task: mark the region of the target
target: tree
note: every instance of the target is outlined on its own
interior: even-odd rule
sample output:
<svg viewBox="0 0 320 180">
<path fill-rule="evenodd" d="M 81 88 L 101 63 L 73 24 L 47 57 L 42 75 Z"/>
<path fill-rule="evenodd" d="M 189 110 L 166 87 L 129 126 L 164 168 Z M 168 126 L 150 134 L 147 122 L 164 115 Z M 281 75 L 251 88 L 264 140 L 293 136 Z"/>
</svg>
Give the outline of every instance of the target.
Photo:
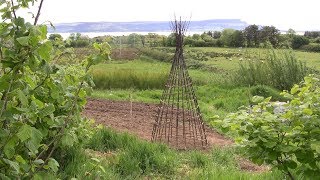
<svg viewBox="0 0 320 180">
<path fill-rule="evenodd" d="M 259 39 L 261 43 L 265 43 L 270 42 L 274 48 L 275 47 L 279 44 L 280 39 L 279 41 L 280 35 L 280 31 L 273 26 L 263 26 L 259 32 Z"/>
<path fill-rule="evenodd" d="M 293 38 L 294 34 L 295 36 L 296 34 L 295 30 L 290 28 L 291 29 L 287 29 L 289 30 L 285 33 L 287 34 L 289 38 Z"/>
<path fill-rule="evenodd" d="M 63 36 L 62 38 L 61 34 L 50 34 L 48 39 L 52 41 L 54 41 L 58 39 L 61 40 L 63 40 Z"/>
<path fill-rule="evenodd" d="M 233 33 L 236 31 L 233 29 L 224 29 L 221 34 L 221 37 L 220 38 L 222 42 L 225 46 L 227 46 L 231 47 L 233 43 Z"/>
<path fill-rule="evenodd" d="M 140 35 L 136 34 L 137 33 L 133 33 L 129 35 L 128 38 L 128 44 L 132 47 L 136 47 L 137 45 L 141 40 L 140 37 L 141 39 Z"/>
<path fill-rule="evenodd" d="M 166 42 L 166 46 L 173 47 L 176 45 L 176 40 L 175 35 L 176 34 L 172 33 L 167 37 Z"/>
<path fill-rule="evenodd" d="M 243 32 L 239 30 L 235 30 L 232 34 L 231 37 L 231 41 L 230 46 L 233 47 L 243 47 L 244 45 L 245 40 L 244 37 Z"/>
<path fill-rule="evenodd" d="M 320 31 L 306 31 L 304 34 L 305 37 L 311 38 L 315 38 L 320 37 Z"/>
<path fill-rule="evenodd" d="M 81 35 L 81 33 L 72 33 L 67 39 L 67 46 L 70 47 L 85 47 L 89 45 L 90 45 L 91 41 L 89 37 L 87 36 Z"/>
<path fill-rule="evenodd" d="M 258 26 L 254 24 L 255 25 L 250 25 L 245 28 L 244 31 L 244 36 L 248 47 L 257 47 L 259 44 L 259 28 Z"/>
<path fill-rule="evenodd" d="M 143 47 L 145 47 L 145 43 L 146 39 L 145 41 L 146 37 L 144 35 L 140 35 L 140 39 Z"/>
<path fill-rule="evenodd" d="M 296 36 L 293 36 L 292 43 L 291 45 L 293 49 L 297 49 L 304 45 L 310 44 L 308 43 L 310 42 L 309 39 L 303 36 L 298 35 L 294 35 Z"/>
<path fill-rule="evenodd" d="M 202 39 L 206 42 L 210 42 L 214 39 L 209 35 L 210 34 L 204 33 L 202 34 L 201 35 L 201 39 Z"/>
<path fill-rule="evenodd" d="M 219 39 L 221 36 L 221 32 L 219 31 L 214 31 L 213 34 L 213 38 L 215 39 Z"/>
</svg>

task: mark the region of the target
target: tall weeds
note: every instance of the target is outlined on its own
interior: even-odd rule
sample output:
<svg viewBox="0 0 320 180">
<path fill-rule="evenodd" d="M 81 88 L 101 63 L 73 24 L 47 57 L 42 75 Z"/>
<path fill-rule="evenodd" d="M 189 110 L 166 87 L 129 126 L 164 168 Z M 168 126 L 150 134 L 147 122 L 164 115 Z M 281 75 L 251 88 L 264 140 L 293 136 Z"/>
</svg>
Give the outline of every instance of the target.
<svg viewBox="0 0 320 180">
<path fill-rule="evenodd" d="M 310 71 L 306 66 L 306 64 L 297 59 L 293 52 L 288 50 L 281 51 L 277 51 L 273 49 L 270 49 L 267 54 L 265 58 L 258 58 L 252 60 L 248 59 L 243 62 L 239 64 L 239 68 L 233 76 L 233 80 L 235 84 L 249 86 L 256 85 L 266 85 L 271 86 L 280 90 L 287 90 L 291 88 L 295 83 L 298 83 L 303 80 L 303 77 L 307 75 Z"/>
<path fill-rule="evenodd" d="M 161 89 L 163 88 L 168 76 L 168 73 L 163 71 L 156 72 L 144 71 L 140 72 L 132 69 L 117 69 L 110 71 L 102 70 L 98 70 L 92 71 L 94 82 L 96 86 L 94 86 L 98 89 L 128 89 L 132 88 L 141 90 L 150 89 Z"/>
</svg>

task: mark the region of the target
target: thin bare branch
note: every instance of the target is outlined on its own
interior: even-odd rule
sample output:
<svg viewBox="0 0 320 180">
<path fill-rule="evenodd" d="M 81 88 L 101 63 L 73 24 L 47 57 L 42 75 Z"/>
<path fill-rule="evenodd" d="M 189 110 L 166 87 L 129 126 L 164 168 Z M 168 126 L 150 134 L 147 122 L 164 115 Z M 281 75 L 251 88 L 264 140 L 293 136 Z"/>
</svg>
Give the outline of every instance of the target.
<svg viewBox="0 0 320 180">
<path fill-rule="evenodd" d="M 13 0 L 11 0 L 11 7 L 12 5 L 11 9 L 12 7 L 12 12 L 14 16 L 15 19 L 17 19 L 16 12 L 15 12 Z"/>
<path fill-rule="evenodd" d="M 37 14 L 35 18 L 34 25 L 37 25 L 39 17 L 40 17 L 42 7 L 43 3 L 44 0 L 41 0 L 40 3 Z"/>
</svg>

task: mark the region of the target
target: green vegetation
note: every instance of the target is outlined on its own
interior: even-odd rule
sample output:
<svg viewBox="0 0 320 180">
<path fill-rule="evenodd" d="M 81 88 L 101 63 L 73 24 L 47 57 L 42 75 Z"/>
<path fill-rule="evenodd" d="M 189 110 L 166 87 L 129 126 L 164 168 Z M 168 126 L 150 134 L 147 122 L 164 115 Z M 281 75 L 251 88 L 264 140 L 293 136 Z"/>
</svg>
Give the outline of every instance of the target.
<svg viewBox="0 0 320 180">
<path fill-rule="evenodd" d="M 0 62 L 0 150 L 0 179 L 40 179 L 52 177 L 56 175 L 62 163 L 57 161 L 60 154 L 56 154 L 57 149 L 66 147 L 77 146 L 90 136 L 90 130 L 91 122 L 81 116 L 81 110 L 84 108 L 86 97 L 92 90 L 90 86 L 92 81 L 91 76 L 87 73 L 90 67 L 107 59 L 110 53 L 110 47 L 106 44 L 93 44 L 100 54 L 94 54 L 84 59 L 82 65 L 76 64 L 64 66 L 58 66 L 54 63 L 55 55 L 60 54 L 52 50 L 53 46 L 51 42 L 46 40 L 47 30 L 47 25 L 36 25 L 39 16 L 41 5 L 33 25 L 27 22 L 22 17 L 16 17 L 15 11 L 22 7 L 27 7 L 34 0 L 26 0 L 22 1 L 16 1 L 16 5 L 2 1 L 0 3 L 3 21 L 0 24 L 0 37 L 1 41 Z"/>
<path fill-rule="evenodd" d="M 91 97 L 100 98 L 158 103 L 168 76 L 174 51 L 175 41 L 172 34 L 167 37 L 151 33 L 145 36 L 134 34 L 128 36 L 91 38 L 73 33 L 65 42 L 60 34 L 52 34 L 47 38 L 47 26 L 37 24 L 41 8 L 41 4 L 33 25 L 16 16 L 16 11 L 37 1 L 31 0 L 0 1 L 3 22 L 0 23 L 0 146 L 0 179 L 73 179 L 249 179 L 283 179 L 285 175 L 292 179 L 301 178 L 312 178 L 320 176 L 319 125 L 319 80 L 316 75 L 306 77 L 304 82 L 300 82 L 308 73 L 320 70 L 320 54 L 286 50 L 282 55 L 265 48 L 271 45 L 275 47 L 286 47 L 315 52 L 319 52 L 320 32 L 306 32 L 304 36 L 296 35 L 292 29 L 285 35 L 281 35 L 275 27 L 250 25 L 243 30 L 226 29 L 221 32 L 207 32 L 186 37 L 185 57 L 203 116 L 207 124 L 211 125 L 220 132 L 229 131 L 227 135 L 235 139 L 242 147 L 215 147 L 207 152 L 197 151 L 177 151 L 165 145 L 147 142 L 127 134 L 120 134 L 106 128 L 94 127 L 93 122 L 81 116 L 87 98 L 95 83 L 95 88 Z M 268 166 L 264 171 L 253 173 L 242 168 L 242 162 L 247 157 L 258 164 L 271 165 L 279 170 L 270 170 Z M 290 92 L 285 91 L 279 96 L 279 90 L 289 89 L 293 86 Z M 112 56 L 114 61 L 103 62 Z M 223 47 L 251 47 L 249 48 L 221 48 Z M 280 104 L 274 101 L 289 101 Z M 259 96 L 270 97 L 265 99 Z"/>
<path fill-rule="evenodd" d="M 92 67 L 91 72 L 94 78 L 94 82 L 97 89 L 128 89 L 132 88 L 140 90 L 153 89 L 162 89 L 164 86 L 167 79 L 171 64 L 157 61 L 149 59 L 144 60 L 124 61 L 115 61 L 104 64 L 100 64 Z M 195 70 L 191 70 L 190 73 L 193 78 L 193 83 L 197 85 L 201 85 L 210 83 L 221 80 L 219 76 L 208 72 Z"/>
<path fill-rule="evenodd" d="M 318 102 L 320 89 L 319 84 L 320 80 L 312 76 L 307 76 L 301 85 L 296 85 L 291 89 L 290 93 L 286 91 L 282 93 L 285 97 L 290 98 L 290 102 L 281 105 L 276 103 L 270 102 L 270 98 L 264 99 L 260 97 L 255 97 L 255 101 L 261 101 L 258 105 L 228 115 L 221 124 L 224 129 L 237 133 L 239 142 L 247 149 L 248 156 L 255 162 L 259 164 L 265 163 L 270 164 L 286 174 L 292 179 L 299 176 L 304 179 L 309 178 L 319 177 L 320 173 L 319 158 L 320 143 L 319 134 L 319 107 Z"/>
<path fill-rule="evenodd" d="M 291 88 L 295 83 L 302 81 L 303 77 L 310 73 L 307 68 L 305 64 L 300 61 L 298 61 L 293 52 L 286 52 L 286 51 L 279 53 L 274 50 L 270 50 L 266 58 L 262 60 L 260 59 L 253 59 L 245 63 L 241 63 L 239 70 L 235 72 L 234 78 L 234 82 L 240 85 L 267 85 L 282 90 L 287 90 Z"/>
<path fill-rule="evenodd" d="M 235 137 L 235 128 L 244 126 L 244 125 L 233 127 L 232 123 L 221 126 L 217 126 L 218 119 L 222 119 L 225 117 L 230 117 L 229 113 L 239 111 L 237 110 L 256 103 L 255 101 L 251 101 L 252 97 L 259 96 L 272 97 L 271 101 L 287 101 L 291 98 L 280 96 L 280 89 L 287 88 L 294 84 L 299 82 L 307 72 L 307 67 L 316 62 L 318 54 L 314 54 L 302 52 L 268 50 L 264 49 L 239 49 L 217 48 L 186 48 L 185 53 L 188 63 L 195 61 L 203 63 L 207 68 L 200 67 L 190 70 L 191 76 L 195 82 L 203 82 L 195 84 L 196 94 L 198 98 L 199 104 L 205 120 L 220 132 L 224 132 L 225 128 L 232 128 L 228 135 L 229 136 Z M 230 179 L 245 178 L 253 178 L 253 173 L 249 177 L 230 168 L 220 168 L 212 165 L 213 159 L 206 154 L 198 152 L 193 152 L 188 155 L 189 160 L 183 160 L 189 162 L 190 173 L 184 175 L 190 178 L 223 178 Z M 131 87 L 119 89 L 103 89 L 97 90 L 93 93 L 93 97 L 121 100 L 125 100 L 155 103 L 158 103 L 163 88 L 149 89 L 151 88 L 142 89 Z M 111 71 L 117 67 L 120 69 L 129 67 L 138 72 L 144 72 L 151 68 L 150 72 L 158 71 L 162 72 L 169 71 L 170 64 L 156 59 L 156 56 L 150 57 L 142 52 L 141 60 L 115 62 L 92 68 L 92 73 L 100 68 Z M 238 68 L 244 68 L 243 71 L 250 71 L 251 76 L 265 73 L 269 75 L 274 73 L 276 78 L 272 78 L 275 82 L 268 83 L 264 78 L 258 83 L 249 85 L 241 80 L 244 76 L 232 80 L 239 72 Z M 258 62 L 265 61 L 261 66 L 265 65 L 265 68 L 255 69 L 246 69 L 245 63 L 250 63 L 249 59 L 256 59 Z M 163 55 L 172 53 L 173 48 L 156 48 L 147 50 L 150 51 L 154 50 L 163 52 Z M 298 175 L 297 169 L 290 169 L 291 175 L 297 177 L 308 177 L 305 175 Z M 232 118 L 240 118 L 233 123 L 243 122 L 242 116 L 238 114 Z M 302 57 L 307 56 L 312 57 L 307 62 L 305 58 L 301 63 L 297 57 Z M 178 171 L 174 170 L 173 174 L 169 175 L 163 172 L 160 174 L 171 177 Z M 271 161 L 258 161 L 253 162 L 267 163 L 274 165 Z M 226 151 L 225 149 L 217 148 L 212 152 Z M 278 171 L 273 178 L 279 179 L 281 176 Z M 127 168 L 130 173 L 134 167 L 129 164 Z M 231 163 L 238 164 L 233 160 L 224 160 Z M 259 177 L 270 178 L 262 174 L 258 174 Z M 232 176 L 230 177 L 226 175 L 226 169 Z M 145 172 L 137 167 L 138 172 Z M 218 153 L 219 159 L 224 156 Z M 148 77 L 141 74 L 142 79 Z M 148 171 L 154 175 L 155 171 Z M 251 112 L 247 110 L 239 112 Z M 266 121 L 262 117 L 260 121 Z M 225 158 L 232 158 L 229 155 Z M 293 163 L 290 160 L 290 167 Z M 314 177 L 315 173 L 309 176 Z M 157 69 L 152 69 L 156 65 Z M 251 119 L 255 122 L 255 117 Z M 136 173 L 136 177 L 141 176 Z M 245 156 L 251 156 L 245 153 Z M 281 85 L 277 87 L 277 83 Z M 127 155 L 126 158 L 131 158 Z M 266 135 L 268 133 L 262 132 Z M 280 168 L 281 171 L 285 170 Z"/>
<path fill-rule="evenodd" d="M 60 151 L 63 155 L 66 166 L 61 167 L 59 176 L 63 178 L 94 179 L 98 178 L 103 179 L 142 179 L 146 178 L 165 179 L 178 179 L 182 177 L 189 179 L 223 178 L 232 179 L 281 179 L 282 175 L 278 171 L 270 172 L 262 172 L 255 174 L 241 170 L 240 167 L 241 161 L 238 160 L 238 151 L 234 148 L 223 148 L 225 149 L 216 148 L 207 153 L 195 151 L 187 152 L 179 152 L 169 149 L 166 145 L 151 143 L 141 140 L 131 135 L 125 134 L 119 134 L 109 129 L 102 128 L 95 133 L 90 140 L 86 143 L 85 148 L 91 148 L 86 150 L 79 148 L 73 148 Z"/>
</svg>

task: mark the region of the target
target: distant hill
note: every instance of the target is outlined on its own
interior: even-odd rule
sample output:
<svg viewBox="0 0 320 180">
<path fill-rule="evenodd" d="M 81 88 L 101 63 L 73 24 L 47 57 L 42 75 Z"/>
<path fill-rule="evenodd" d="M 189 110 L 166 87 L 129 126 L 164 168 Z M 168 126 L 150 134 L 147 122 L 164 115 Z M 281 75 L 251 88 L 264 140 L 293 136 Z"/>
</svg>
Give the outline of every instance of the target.
<svg viewBox="0 0 320 180">
<path fill-rule="evenodd" d="M 65 23 L 55 24 L 55 30 L 50 30 L 51 33 L 56 33 L 87 32 L 166 32 L 171 31 L 170 26 L 170 22 L 164 21 L 141 21 L 137 22 L 87 22 Z M 238 30 L 243 29 L 249 24 L 239 19 L 211 19 L 213 20 L 191 21 L 189 26 L 188 31 L 196 31 L 198 32 L 220 30 L 227 28 L 238 29 Z"/>
</svg>

